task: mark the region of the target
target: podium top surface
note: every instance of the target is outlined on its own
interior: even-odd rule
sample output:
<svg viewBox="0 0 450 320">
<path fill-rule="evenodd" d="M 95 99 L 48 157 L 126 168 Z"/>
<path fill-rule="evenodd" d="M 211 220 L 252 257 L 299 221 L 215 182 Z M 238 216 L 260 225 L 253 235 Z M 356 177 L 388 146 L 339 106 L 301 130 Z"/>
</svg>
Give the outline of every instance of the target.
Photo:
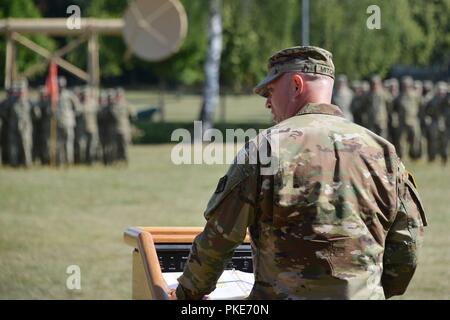
<svg viewBox="0 0 450 320">
<path fill-rule="evenodd" d="M 194 239 L 197 235 L 203 231 L 203 227 L 129 227 L 124 233 L 124 241 L 129 245 L 137 249 L 137 239 L 138 235 L 142 232 L 147 232 L 151 234 L 153 238 L 155 244 L 169 243 L 178 244 L 187 244 L 192 243 Z M 250 243 L 250 239 L 248 233 L 243 243 Z"/>
</svg>

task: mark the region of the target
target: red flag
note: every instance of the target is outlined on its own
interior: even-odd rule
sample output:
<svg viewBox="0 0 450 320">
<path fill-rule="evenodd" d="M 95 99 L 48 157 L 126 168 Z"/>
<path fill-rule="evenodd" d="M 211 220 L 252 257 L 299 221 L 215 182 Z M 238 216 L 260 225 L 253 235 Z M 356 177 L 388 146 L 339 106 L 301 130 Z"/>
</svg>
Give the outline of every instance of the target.
<svg viewBox="0 0 450 320">
<path fill-rule="evenodd" d="M 58 94 L 57 71 L 57 66 L 54 62 L 50 62 L 49 67 L 49 71 L 46 79 L 45 86 L 46 95 L 50 98 L 51 106 L 52 111 L 55 112 L 56 110 L 56 106 L 58 98 Z"/>
</svg>

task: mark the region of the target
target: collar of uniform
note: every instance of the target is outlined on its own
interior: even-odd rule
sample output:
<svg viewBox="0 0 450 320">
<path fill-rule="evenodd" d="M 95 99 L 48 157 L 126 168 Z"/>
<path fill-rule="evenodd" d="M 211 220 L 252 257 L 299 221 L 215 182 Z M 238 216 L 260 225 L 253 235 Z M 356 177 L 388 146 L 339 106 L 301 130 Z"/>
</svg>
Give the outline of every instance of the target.
<svg viewBox="0 0 450 320">
<path fill-rule="evenodd" d="M 344 117 L 344 115 L 340 108 L 337 106 L 332 104 L 316 103 L 308 103 L 295 115 L 310 114 L 323 114 Z"/>
</svg>

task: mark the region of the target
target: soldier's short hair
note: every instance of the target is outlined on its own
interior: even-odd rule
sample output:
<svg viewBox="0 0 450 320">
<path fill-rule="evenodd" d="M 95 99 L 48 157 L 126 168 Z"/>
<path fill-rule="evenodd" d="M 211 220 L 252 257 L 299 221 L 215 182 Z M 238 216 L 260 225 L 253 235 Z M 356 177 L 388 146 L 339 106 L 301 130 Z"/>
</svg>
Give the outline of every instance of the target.
<svg viewBox="0 0 450 320">
<path fill-rule="evenodd" d="M 348 79 L 346 75 L 344 74 L 340 74 L 339 76 L 338 74 L 337 81 L 339 82 L 347 84 L 348 83 Z"/>
<path fill-rule="evenodd" d="M 432 90 L 434 87 L 434 85 L 432 81 L 430 80 L 425 80 L 423 83 L 424 88 L 428 90 Z"/>
<path fill-rule="evenodd" d="M 443 92 L 447 92 L 448 90 L 448 86 L 446 82 L 444 81 L 438 81 L 436 85 L 437 89 Z"/>
<path fill-rule="evenodd" d="M 352 80 L 351 87 L 353 90 L 362 88 L 362 84 L 361 81 L 357 80 L 354 80 L 353 82 Z"/>
<path fill-rule="evenodd" d="M 123 97 L 125 94 L 125 92 L 123 88 L 121 87 L 117 87 L 116 90 L 116 95 L 119 97 Z"/>
<path fill-rule="evenodd" d="M 65 88 L 67 85 L 67 81 L 65 77 L 61 76 L 59 77 L 58 78 L 58 84 L 59 88 Z"/>
<path fill-rule="evenodd" d="M 108 99 L 114 99 L 116 95 L 116 90 L 113 88 L 108 89 L 106 91 L 106 95 Z"/>
<path fill-rule="evenodd" d="M 370 83 L 367 81 L 365 80 L 361 82 L 362 88 L 362 89 L 366 92 L 370 90 Z"/>
<path fill-rule="evenodd" d="M 414 82 L 413 78 L 410 76 L 403 76 L 401 79 L 401 81 L 402 85 L 407 86 L 413 86 Z"/>
<path fill-rule="evenodd" d="M 423 87 L 423 82 L 420 80 L 415 80 L 414 83 L 414 87 L 417 87 L 415 88 L 419 87 Z"/>
<path fill-rule="evenodd" d="M 380 76 L 377 74 L 373 75 L 372 75 L 370 79 L 370 83 L 374 84 L 375 83 L 379 84 L 380 82 L 380 85 L 382 81 Z"/>
</svg>

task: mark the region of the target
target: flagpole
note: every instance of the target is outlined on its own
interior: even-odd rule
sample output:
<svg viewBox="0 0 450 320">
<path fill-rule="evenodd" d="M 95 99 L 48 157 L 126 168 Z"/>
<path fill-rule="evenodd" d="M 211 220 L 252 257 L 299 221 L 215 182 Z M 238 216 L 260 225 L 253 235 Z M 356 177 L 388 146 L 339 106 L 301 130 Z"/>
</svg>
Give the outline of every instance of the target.
<svg viewBox="0 0 450 320">
<path fill-rule="evenodd" d="M 55 110 L 56 104 L 53 100 L 51 103 L 52 116 L 51 114 L 50 140 L 50 162 L 51 166 L 56 166 L 56 133 L 57 129 L 56 122 L 56 117 Z"/>
<path fill-rule="evenodd" d="M 49 94 L 51 111 L 50 126 L 50 151 L 49 149 L 50 155 L 50 166 L 56 166 L 57 144 L 57 127 L 56 114 L 58 94 L 57 73 L 56 64 L 51 60 L 49 67 L 49 73 L 47 78 L 46 85 L 47 93 Z"/>
</svg>

